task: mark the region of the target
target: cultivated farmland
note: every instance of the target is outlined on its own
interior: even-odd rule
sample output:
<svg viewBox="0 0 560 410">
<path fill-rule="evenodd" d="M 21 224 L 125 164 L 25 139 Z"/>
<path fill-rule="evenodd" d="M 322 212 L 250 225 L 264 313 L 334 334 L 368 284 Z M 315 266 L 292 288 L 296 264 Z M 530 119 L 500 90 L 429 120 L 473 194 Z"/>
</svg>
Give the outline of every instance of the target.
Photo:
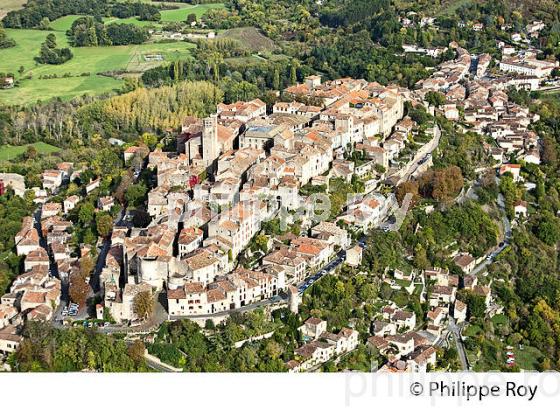
<svg viewBox="0 0 560 410">
<path fill-rule="evenodd" d="M 184 42 L 150 43 L 136 45 L 101 47 L 70 47 L 74 56 L 70 61 L 60 65 L 47 65 L 35 63 L 34 57 L 38 55 L 41 44 L 49 33 L 55 33 L 59 47 L 69 47 L 66 32 L 78 16 L 65 16 L 50 23 L 51 31 L 45 31 L 29 29 L 7 29 L 7 34 L 17 42 L 16 47 L 0 50 L 0 72 L 13 73 L 19 82 L 19 86 L 0 92 L 0 103 L 11 104 L 27 104 L 56 97 L 68 99 L 85 94 L 102 94 L 120 88 L 124 77 L 135 75 L 164 62 L 188 58 L 190 54 L 189 50 L 195 46 L 191 43 Z M 188 14 L 193 13 L 200 16 L 210 9 L 223 7 L 223 4 L 189 5 L 182 4 L 180 8 L 162 11 L 162 22 L 179 21 L 185 20 Z M 154 26 L 153 22 L 140 21 L 135 18 L 124 19 L 106 18 L 106 23 L 115 22 Z M 153 60 L 154 55 L 159 57 Z"/>
</svg>

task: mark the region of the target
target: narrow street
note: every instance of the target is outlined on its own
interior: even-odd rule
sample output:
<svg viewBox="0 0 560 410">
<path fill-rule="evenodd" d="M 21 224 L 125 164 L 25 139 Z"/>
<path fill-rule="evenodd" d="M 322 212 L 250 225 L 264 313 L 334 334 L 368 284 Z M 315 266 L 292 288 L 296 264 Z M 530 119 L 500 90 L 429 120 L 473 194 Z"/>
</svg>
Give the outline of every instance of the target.
<svg viewBox="0 0 560 410">
<path fill-rule="evenodd" d="M 111 241 L 110 237 L 103 240 L 103 244 L 99 251 L 99 253 L 95 267 L 90 278 L 90 285 L 94 296 L 101 294 L 102 290 L 100 280 L 101 271 L 105 265 L 107 255 L 110 249 L 111 245 Z M 126 213 L 126 208 L 120 211 L 119 215 L 115 218 L 114 222 L 114 226 L 121 226 L 123 221 L 124 216 Z"/>
<path fill-rule="evenodd" d="M 397 185 L 403 182 L 409 181 L 412 178 L 418 176 L 418 172 L 420 167 L 429 159 L 433 152 L 439 145 L 440 140 L 441 136 L 441 131 L 436 124 L 434 127 L 434 137 L 430 141 L 420 148 L 411 162 L 407 164 L 407 165 L 398 181 Z"/>
<path fill-rule="evenodd" d="M 449 319 L 448 327 L 455 341 L 458 354 L 461 364 L 463 370 L 466 371 L 470 370 L 469 367 L 467 356 L 461 336 L 461 329 L 456 323 L 454 318 L 450 316 Z"/>
<path fill-rule="evenodd" d="M 509 246 L 512 235 L 511 223 L 507 216 L 505 212 L 505 205 L 503 195 L 499 192 L 497 199 L 497 204 L 500 209 L 502 213 L 502 224 L 504 236 L 502 241 L 495 250 L 491 252 L 486 255 L 486 259 L 476 266 L 470 274 L 475 275 L 483 271 L 486 267 L 492 263 L 497 256 L 505 250 Z"/>
<path fill-rule="evenodd" d="M 333 259 L 317 272 L 316 274 L 309 277 L 302 282 L 298 287 L 300 294 L 303 294 L 307 288 L 327 274 L 333 272 L 345 259 L 346 253 L 345 249 L 338 252 L 338 253 L 334 259 Z"/>
<path fill-rule="evenodd" d="M 275 296 L 271 298 L 263 300 L 259 302 L 248 305 L 242 307 L 221 312 L 217 312 L 212 314 L 202 315 L 176 316 L 171 316 L 170 319 L 175 320 L 183 318 L 203 320 L 205 319 L 218 318 L 224 316 L 228 316 L 233 313 L 239 313 L 248 312 L 259 308 L 264 307 L 278 303 L 281 303 L 284 299 L 280 296 Z"/>
</svg>

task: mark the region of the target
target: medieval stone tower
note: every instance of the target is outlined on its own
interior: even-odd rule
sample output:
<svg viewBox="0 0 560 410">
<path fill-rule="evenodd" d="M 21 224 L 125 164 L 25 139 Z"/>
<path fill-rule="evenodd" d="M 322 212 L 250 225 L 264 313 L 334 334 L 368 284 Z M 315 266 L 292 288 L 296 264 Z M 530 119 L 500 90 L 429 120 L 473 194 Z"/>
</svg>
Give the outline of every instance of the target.
<svg viewBox="0 0 560 410">
<path fill-rule="evenodd" d="M 213 164 L 218 157 L 220 152 L 218 140 L 218 130 L 217 115 L 213 113 L 210 117 L 204 118 L 203 122 L 202 139 L 202 158 L 205 164 L 211 169 Z"/>
</svg>

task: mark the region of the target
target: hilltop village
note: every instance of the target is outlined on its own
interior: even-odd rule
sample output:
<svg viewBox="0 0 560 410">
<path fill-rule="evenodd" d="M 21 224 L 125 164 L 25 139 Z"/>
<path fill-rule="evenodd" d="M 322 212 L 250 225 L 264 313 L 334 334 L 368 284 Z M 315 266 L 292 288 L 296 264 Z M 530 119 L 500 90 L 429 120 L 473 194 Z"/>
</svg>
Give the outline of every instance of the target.
<svg viewBox="0 0 560 410">
<path fill-rule="evenodd" d="M 205 118 L 185 117 L 173 153 L 138 145 L 123 148 L 123 161 L 135 167 L 135 178 L 146 169 L 153 173 L 153 186 L 147 194 L 146 210 L 151 222 L 145 227 L 134 226 L 124 208 L 115 215 L 109 234 L 99 245 L 97 262 L 87 283 L 86 297 L 97 300 L 91 314 L 84 302 L 72 299 L 73 278 L 83 267 L 82 261 L 93 254 L 92 246 L 80 244 L 78 254 L 71 248 L 72 222 L 64 217 L 86 197 L 100 189 L 99 178 L 84 184 L 82 193 L 64 198 L 62 203 L 51 201 L 61 187 L 77 179 L 83 171 L 66 162 L 42 173 L 42 189 L 34 188 L 37 212 L 23 220 L 23 227 L 15 238 L 17 254 L 24 257 L 23 270 L 0 301 L 0 353 L 13 353 L 22 341 L 21 326 L 27 321 L 52 321 L 59 326 L 71 326 L 74 320 L 95 319 L 107 332 L 138 328 L 152 330 L 164 321 L 188 318 L 202 325 L 209 320 L 220 324 L 232 313 L 286 307 L 296 315 L 308 288 L 327 275 L 335 275 L 345 266 L 358 276 L 367 245 L 367 234 L 373 230 L 399 230 L 395 215 L 403 204 L 396 200 L 395 186 L 416 179 L 431 168 L 442 134 L 432 116 L 442 116 L 459 127 L 492 138 L 483 148 L 499 178 L 511 174 L 516 182 L 521 179 L 519 161 L 540 165 L 540 138 L 528 127 L 540 118 L 507 98 L 509 89 L 537 90 L 559 64 L 536 59 L 536 52 L 503 46 L 498 78 L 488 70 L 493 58 L 489 54 L 473 55 L 453 42 L 449 45 L 455 58 L 438 66 L 429 78 L 421 81 L 412 89 L 349 78 L 324 81 L 316 74 L 282 91 L 291 100 L 270 106 L 258 99 L 218 105 L 214 114 Z M 507 244 L 503 244 L 479 258 L 459 249 L 448 256 L 461 269 L 461 276 L 440 267 L 406 271 L 387 265 L 383 279 L 390 287 L 417 294 L 430 307 L 425 318 L 391 300 L 382 300 L 369 334 L 361 334 L 350 325 L 334 330 L 323 317 L 307 316 L 299 329 L 303 341 L 285 367 L 293 372 L 310 371 L 363 345 L 385 357 L 379 372 L 419 372 L 436 367 L 436 350 L 449 345 L 449 336 L 454 334 L 463 368 L 468 367 L 459 331 L 470 315 L 466 304 L 455 296 L 463 288 L 483 298 L 486 315 L 500 313 L 503 308 L 495 302 L 491 284 L 479 284 L 484 269 Z M 346 186 L 360 186 L 360 190 L 349 191 L 340 206 L 324 205 L 324 198 Z M 26 185 L 13 174 L 1 174 L 2 185 L 22 196 Z M 432 118 L 421 125 L 405 112 L 418 106 Z M 97 211 L 111 211 L 117 200 L 111 195 L 98 198 Z M 515 218 L 527 216 L 527 202 L 515 203 Z M 139 309 L 143 301 L 156 303 L 156 309 Z M 442 101 L 434 101 L 433 95 L 442 96 Z"/>
</svg>

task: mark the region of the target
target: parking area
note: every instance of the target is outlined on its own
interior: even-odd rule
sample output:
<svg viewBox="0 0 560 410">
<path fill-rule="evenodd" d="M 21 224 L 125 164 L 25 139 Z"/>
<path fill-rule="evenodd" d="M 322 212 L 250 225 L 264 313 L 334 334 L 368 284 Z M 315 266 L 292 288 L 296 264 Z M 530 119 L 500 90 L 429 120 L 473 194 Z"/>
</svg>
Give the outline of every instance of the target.
<svg viewBox="0 0 560 410">
<path fill-rule="evenodd" d="M 68 316 L 72 317 L 76 317 L 79 313 L 80 305 L 72 302 L 70 302 L 70 303 L 62 308 L 61 314 L 62 318 L 68 317 Z"/>
<path fill-rule="evenodd" d="M 332 260 L 327 264 L 318 272 L 312 276 L 306 279 L 298 288 L 300 294 L 302 294 L 311 286 L 317 281 L 327 274 L 330 273 L 340 265 L 344 260 L 346 255 L 346 251 L 342 250 L 337 254 L 336 258 Z"/>
</svg>

